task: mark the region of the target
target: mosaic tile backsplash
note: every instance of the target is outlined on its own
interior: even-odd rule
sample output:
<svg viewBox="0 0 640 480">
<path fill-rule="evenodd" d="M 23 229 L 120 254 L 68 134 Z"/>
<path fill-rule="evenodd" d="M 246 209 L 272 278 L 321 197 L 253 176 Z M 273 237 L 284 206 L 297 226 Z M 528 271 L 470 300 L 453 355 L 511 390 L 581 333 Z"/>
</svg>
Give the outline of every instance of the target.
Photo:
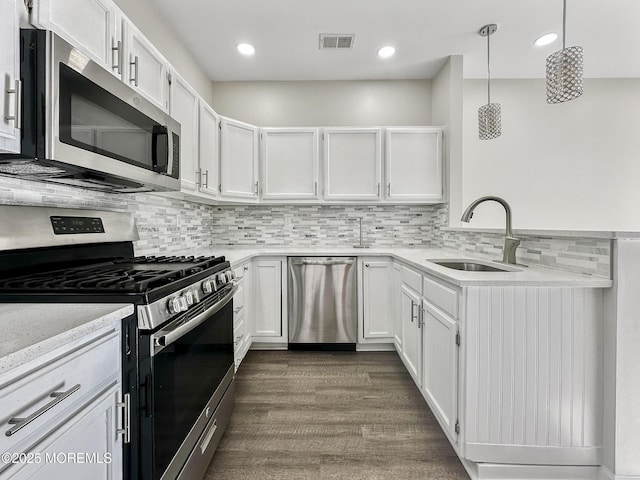
<svg viewBox="0 0 640 480">
<path fill-rule="evenodd" d="M 503 238 L 498 234 L 452 231 L 441 228 L 446 226 L 448 213 L 447 205 L 419 205 L 401 206 L 379 205 L 357 206 L 318 205 L 278 206 L 209 206 L 152 194 L 132 194 L 116 195 L 67 187 L 0 177 L 0 204 L 39 205 L 73 208 L 88 208 L 129 212 L 135 217 L 140 237 L 134 246 L 137 255 L 180 254 L 186 251 L 224 245 L 261 246 L 275 245 L 318 246 L 349 246 L 359 243 L 359 218 L 362 218 L 364 244 L 380 247 L 415 247 L 426 246 L 458 249 L 489 259 L 501 259 Z M 610 277 L 610 241 L 605 239 L 594 239 L 522 236 L 517 258 L 524 263 L 538 264 L 575 272 Z"/>
<path fill-rule="evenodd" d="M 433 233 L 446 219 L 446 208 L 440 205 L 434 206 L 425 205 L 407 206 L 380 206 L 376 205 L 360 206 L 308 205 L 310 206 L 254 206 L 230 207 L 222 206 L 213 208 L 213 221 L 215 233 L 215 243 L 219 245 L 282 245 L 343 247 L 358 244 L 360 240 L 359 219 L 362 217 L 363 243 L 370 246 L 383 247 L 388 246 L 405 247 L 430 245 L 433 240 Z"/>
</svg>

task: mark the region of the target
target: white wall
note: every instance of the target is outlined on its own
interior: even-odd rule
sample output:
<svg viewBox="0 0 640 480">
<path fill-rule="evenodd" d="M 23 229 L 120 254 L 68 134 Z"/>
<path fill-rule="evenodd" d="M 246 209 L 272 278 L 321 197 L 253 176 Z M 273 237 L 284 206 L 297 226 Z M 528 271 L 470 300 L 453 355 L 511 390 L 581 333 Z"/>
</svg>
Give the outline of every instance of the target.
<svg viewBox="0 0 640 480">
<path fill-rule="evenodd" d="M 220 114 L 261 126 L 326 126 L 429 125 L 431 106 L 431 80 L 404 80 L 400 81 L 308 81 L 286 82 L 273 81 L 257 82 L 213 82 L 213 108 Z"/>
<path fill-rule="evenodd" d="M 211 104 L 211 80 L 198 65 L 190 52 L 183 44 L 171 27 L 159 13 L 157 7 L 149 0 L 114 0 L 117 5 L 167 59 L 175 68 L 178 73 L 194 88 L 207 103 Z"/>
<path fill-rule="evenodd" d="M 462 187 L 463 207 L 479 196 L 490 194 L 504 197 L 512 206 L 514 217 L 514 228 L 578 230 L 640 230 L 640 133 L 640 79 L 586 79 L 583 96 L 573 101 L 556 105 L 546 105 L 544 80 L 497 80 L 492 82 L 492 100 L 502 104 L 502 136 L 494 140 L 478 140 L 477 108 L 486 102 L 486 82 L 481 80 L 464 80 L 464 126 Z M 504 211 L 498 205 L 486 204 L 476 210 L 471 227 L 504 227 Z M 460 211 L 452 212 L 452 218 L 459 218 Z"/>
</svg>

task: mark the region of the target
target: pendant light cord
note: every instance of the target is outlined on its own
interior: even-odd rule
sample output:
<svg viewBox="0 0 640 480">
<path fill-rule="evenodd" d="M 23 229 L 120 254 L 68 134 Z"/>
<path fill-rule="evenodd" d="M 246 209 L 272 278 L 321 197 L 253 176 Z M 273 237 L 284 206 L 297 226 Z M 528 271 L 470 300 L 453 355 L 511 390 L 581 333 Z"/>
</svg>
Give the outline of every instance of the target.
<svg viewBox="0 0 640 480">
<path fill-rule="evenodd" d="M 563 51 L 566 47 L 566 0 L 563 0 Z"/>
<path fill-rule="evenodd" d="M 491 82 L 490 61 L 490 38 L 491 34 L 490 29 L 488 29 L 487 34 L 487 70 L 488 74 L 487 91 L 488 104 L 490 104 L 490 86 Z"/>
</svg>

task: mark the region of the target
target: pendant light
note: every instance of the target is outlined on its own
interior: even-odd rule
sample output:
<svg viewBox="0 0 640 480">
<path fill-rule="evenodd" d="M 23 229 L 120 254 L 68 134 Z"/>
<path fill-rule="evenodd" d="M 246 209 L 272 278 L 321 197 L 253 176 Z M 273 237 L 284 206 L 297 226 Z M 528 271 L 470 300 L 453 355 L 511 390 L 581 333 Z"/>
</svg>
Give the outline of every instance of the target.
<svg viewBox="0 0 640 480">
<path fill-rule="evenodd" d="M 583 94 L 583 48 L 578 46 L 566 47 L 566 0 L 563 0 L 563 48 L 547 57 L 546 62 L 546 83 L 547 103 L 552 104 L 565 102 L 576 98 Z"/>
<path fill-rule="evenodd" d="M 482 106 L 478 110 L 479 132 L 479 137 L 482 141 L 496 138 L 501 135 L 501 105 L 498 103 L 491 103 L 490 94 L 491 85 L 490 62 L 490 42 L 489 37 L 497 31 L 497 24 L 488 24 L 481 28 L 479 34 L 484 37 L 487 36 L 487 70 L 488 74 L 487 89 L 487 104 Z"/>
</svg>

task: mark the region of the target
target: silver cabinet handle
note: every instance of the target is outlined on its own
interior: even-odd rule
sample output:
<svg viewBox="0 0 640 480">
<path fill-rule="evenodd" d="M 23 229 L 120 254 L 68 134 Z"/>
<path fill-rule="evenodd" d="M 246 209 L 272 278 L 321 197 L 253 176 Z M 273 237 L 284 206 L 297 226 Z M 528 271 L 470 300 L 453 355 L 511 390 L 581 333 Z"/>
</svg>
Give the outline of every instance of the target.
<svg viewBox="0 0 640 480">
<path fill-rule="evenodd" d="M 124 394 L 122 402 L 116 402 L 116 407 L 123 408 L 123 428 L 116 428 L 116 435 L 123 434 L 123 442 L 126 444 L 130 443 L 130 415 L 131 411 L 130 402 L 130 394 Z"/>
<path fill-rule="evenodd" d="M 112 69 L 117 70 L 118 75 L 122 74 L 121 73 L 121 51 L 122 44 L 121 40 L 116 41 L 112 38 Z M 115 55 L 115 60 L 113 59 Z"/>
<path fill-rule="evenodd" d="M 136 55 L 134 58 L 133 62 L 130 62 L 130 66 L 132 66 L 134 71 L 133 76 L 130 73 L 130 80 L 129 78 L 130 83 L 133 82 L 136 87 L 138 87 L 138 83 L 139 63 L 139 57 Z"/>
<path fill-rule="evenodd" d="M 391 185 L 390 181 L 387 185 L 387 196 L 390 196 Z"/>
<path fill-rule="evenodd" d="M 257 180 L 255 183 L 255 196 L 258 196 L 258 189 L 259 183 Z"/>
<path fill-rule="evenodd" d="M 201 169 L 199 169 L 195 171 L 196 179 L 195 183 L 197 187 L 201 187 L 202 186 L 201 177 Z"/>
<path fill-rule="evenodd" d="M 415 314 L 414 309 L 416 305 L 415 302 L 411 301 L 411 322 L 412 322 L 417 319 L 417 316 Z"/>
<path fill-rule="evenodd" d="M 249 269 L 249 267 L 245 265 L 243 268 L 244 271 L 248 271 Z"/>
<path fill-rule="evenodd" d="M 208 170 L 205 170 L 204 174 L 203 172 L 204 179 L 205 177 L 204 187 L 205 189 L 208 188 Z"/>
<path fill-rule="evenodd" d="M 365 266 L 365 267 L 369 268 L 370 264 L 366 263 Z"/>
<path fill-rule="evenodd" d="M 48 411 L 63 401 L 81 388 L 81 384 L 77 384 L 65 392 L 60 392 L 54 391 L 49 395 L 55 399 L 53 400 L 25 418 L 13 417 L 7 423 L 15 425 L 4 433 L 7 437 L 13 435 L 28 425 Z"/>
<path fill-rule="evenodd" d="M 424 324 L 424 319 L 423 321 L 424 313 L 424 309 L 423 307 L 419 305 L 418 308 L 418 328 L 421 328 Z"/>
<path fill-rule="evenodd" d="M 243 339 L 244 335 L 243 333 L 242 335 L 241 335 L 237 337 L 236 336 L 236 341 L 234 341 L 234 345 L 236 345 Z"/>
<path fill-rule="evenodd" d="M 377 196 L 380 197 L 381 188 L 381 184 L 379 181 L 377 184 Z"/>
<path fill-rule="evenodd" d="M 316 180 L 314 183 L 314 196 L 318 197 L 318 183 Z"/>
<path fill-rule="evenodd" d="M 12 120 L 14 121 L 14 128 L 21 128 L 21 106 L 22 88 L 22 84 L 20 80 L 16 79 L 14 83 L 14 88 L 6 90 L 7 96 L 13 94 L 15 95 L 14 100 L 14 114 L 12 115 L 9 114 L 9 102 L 7 102 L 6 112 L 5 119 L 9 121 Z"/>
<path fill-rule="evenodd" d="M 241 306 L 239 306 L 234 309 L 234 313 L 239 313 L 243 308 L 242 304 Z"/>
</svg>

